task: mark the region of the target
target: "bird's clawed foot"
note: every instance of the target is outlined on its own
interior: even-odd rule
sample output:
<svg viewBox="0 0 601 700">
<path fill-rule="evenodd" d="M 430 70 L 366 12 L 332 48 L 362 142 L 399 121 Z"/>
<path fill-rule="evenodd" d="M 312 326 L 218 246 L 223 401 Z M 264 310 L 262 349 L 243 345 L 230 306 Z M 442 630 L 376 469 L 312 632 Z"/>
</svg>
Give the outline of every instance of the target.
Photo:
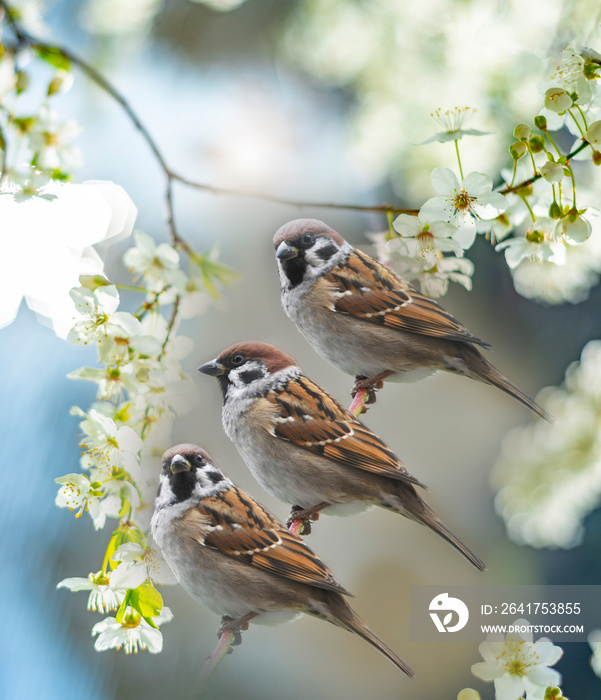
<svg viewBox="0 0 601 700">
<path fill-rule="evenodd" d="M 331 504 L 325 502 L 304 510 L 301 506 L 292 506 L 286 525 L 289 530 L 295 522 L 300 522 L 300 530 L 294 530 L 295 534 L 309 535 L 311 532 L 311 522 L 316 522 L 319 518 L 319 512 Z"/>
<path fill-rule="evenodd" d="M 367 392 L 368 396 L 364 403 L 367 404 L 373 404 L 376 400 L 376 392 L 383 387 L 383 381 L 394 373 L 391 371 L 385 371 L 373 377 L 366 377 L 361 375 L 357 375 L 353 386 L 351 390 L 351 396 L 354 400 L 359 391 L 363 390 Z"/>
<path fill-rule="evenodd" d="M 227 631 L 233 633 L 233 638 L 229 645 L 231 647 L 240 645 L 242 641 L 240 632 L 248 630 L 250 621 L 258 614 L 256 613 L 249 613 L 241 618 L 235 618 L 225 615 L 222 617 L 221 622 L 217 630 L 217 636 L 221 638 Z"/>
</svg>

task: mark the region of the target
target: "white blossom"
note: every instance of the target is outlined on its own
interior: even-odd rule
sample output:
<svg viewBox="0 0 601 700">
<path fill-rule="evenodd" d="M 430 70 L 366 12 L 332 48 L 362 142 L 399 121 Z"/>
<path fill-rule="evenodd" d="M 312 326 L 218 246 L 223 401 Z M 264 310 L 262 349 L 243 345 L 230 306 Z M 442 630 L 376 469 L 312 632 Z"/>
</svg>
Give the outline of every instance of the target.
<svg viewBox="0 0 601 700">
<path fill-rule="evenodd" d="M 61 485 L 56 497 L 55 502 L 58 507 L 65 507 L 72 511 L 76 511 L 76 517 L 80 517 L 86 511 L 88 511 L 96 529 L 101 529 L 104 525 L 106 517 L 98 499 L 103 494 L 98 491 L 88 477 L 83 474 L 72 473 L 55 479 L 55 482 Z"/>
<path fill-rule="evenodd" d="M 588 218 L 579 212 L 571 211 L 568 215 L 561 218 L 557 224 L 557 230 L 569 244 L 577 245 L 582 243 L 590 237 L 592 230 L 592 225 Z"/>
<path fill-rule="evenodd" d="M 432 266 L 438 258 L 438 251 L 445 252 L 451 252 L 459 256 L 463 256 L 463 247 L 451 237 L 457 232 L 458 227 L 445 221 L 437 221 L 429 222 L 418 216 L 412 216 L 405 214 L 400 214 L 393 223 L 393 227 L 401 237 L 403 243 L 410 255 L 423 258 Z"/>
<path fill-rule="evenodd" d="M 146 286 L 150 291 L 160 291 L 167 286 L 176 286 L 185 287 L 186 279 L 184 274 L 179 268 L 179 253 L 173 247 L 166 243 L 162 243 L 157 246 L 151 237 L 140 231 L 135 231 L 134 235 L 136 246 L 127 250 L 123 257 L 124 263 L 133 275 L 143 279 Z"/>
<path fill-rule="evenodd" d="M 35 162 L 41 169 L 56 170 L 70 172 L 74 169 L 81 166 L 82 161 L 80 150 L 72 145 L 72 141 L 78 136 L 82 129 L 75 120 L 69 120 L 61 124 L 57 124 L 57 113 L 47 105 L 43 105 L 29 135 L 29 144 L 35 155 Z"/>
<path fill-rule="evenodd" d="M 593 652 L 590 660 L 591 666 L 596 675 L 601 678 L 601 629 L 595 629 L 588 635 L 588 642 Z"/>
<path fill-rule="evenodd" d="M 64 587 L 74 592 L 84 590 L 90 591 L 88 599 L 87 609 L 105 614 L 110 611 L 118 609 L 123 599 L 124 595 L 122 591 L 115 590 L 109 585 L 110 581 L 111 573 L 98 571 L 96 574 L 90 573 L 87 578 L 81 578 L 77 577 L 63 579 L 57 586 L 58 589 Z"/>
<path fill-rule="evenodd" d="M 85 418 L 79 425 L 85 434 L 80 445 L 86 449 L 100 470 L 108 470 L 107 477 L 113 467 L 122 467 L 129 471 L 137 465 L 138 461 L 137 455 L 142 446 L 142 441 L 138 434 L 131 428 L 127 426 L 118 427 L 114 420 L 92 408 L 87 414 L 77 407 L 73 407 L 71 413 Z"/>
<path fill-rule="evenodd" d="M 72 289 L 70 295 L 79 314 L 68 336 L 68 342 L 77 345 L 98 344 L 99 357 L 102 361 L 111 358 L 119 344 L 121 339 L 127 340 L 133 335 L 142 334 L 142 327 L 139 321 L 131 313 L 116 311 L 120 301 L 118 291 L 114 285 L 97 287 L 94 291 L 81 287 Z"/>
<path fill-rule="evenodd" d="M 494 681 L 496 700 L 517 700 L 523 696 L 524 691 L 536 695 L 543 695 L 547 686 L 558 686 L 561 678 L 557 671 L 550 668 L 561 658 L 563 651 L 560 647 L 553 645 L 547 638 L 542 638 L 533 644 L 532 632 L 524 631 L 508 633 L 503 642 L 489 640 L 479 645 L 479 650 L 485 661 L 472 665 L 472 674 L 486 681 Z M 521 619 L 514 622 L 513 626 L 526 629 L 529 625 L 526 620 Z"/>
<path fill-rule="evenodd" d="M 452 171 L 447 168 L 435 168 L 432 173 L 432 182 L 435 188 L 442 196 L 429 199 L 425 202 L 420 211 L 420 216 L 430 221 L 449 221 L 460 228 L 453 238 L 464 248 L 470 248 L 476 236 L 476 222 L 482 219 L 486 220 L 494 218 L 504 211 L 507 205 L 504 197 L 500 193 L 492 192 L 492 182 L 488 176 L 475 172 L 471 172 L 460 182 Z"/>
<path fill-rule="evenodd" d="M 523 236 L 517 236 L 503 241 L 495 246 L 497 251 L 504 250 L 507 264 L 512 270 L 519 266 L 524 260 L 533 261 L 550 261 L 561 265 L 565 258 L 565 249 L 563 245 L 550 238 L 549 230 L 555 230 L 555 221 L 538 219 Z"/>
<path fill-rule="evenodd" d="M 113 555 L 112 559 L 121 562 L 117 568 L 113 571 L 110 584 L 116 588 L 133 589 L 150 579 L 154 583 L 172 585 L 178 582 L 176 578 L 158 550 L 150 546 L 144 547 L 137 543 L 130 542 L 120 546 Z"/>
<path fill-rule="evenodd" d="M 496 508 L 505 521 L 509 536 L 516 541 L 536 547 L 573 547 L 581 540 L 583 519 L 601 503 L 601 438 L 598 428 L 601 414 L 601 341 L 591 341 L 584 348 L 580 362 L 572 364 L 567 370 L 564 384 L 558 388 L 547 389 L 538 399 L 555 420 L 552 425 L 542 421 L 511 431 L 504 441 L 503 450 L 494 468 L 494 481 L 499 490 L 495 502 Z"/>
<path fill-rule="evenodd" d="M 152 627 L 136 612 L 127 612 L 122 622 L 117 622 L 115 617 L 108 617 L 93 626 L 92 636 L 98 635 L 94 645 L 95 651 L 104 651 L 110 649 L 119 649 L 124 648 L 126 654 L 137 653 L 139 649 L 146 650 L 154 654 L 162 652 L 163 640 L 161 631 Z M 164 607 L 160 615 L 152 620 L 159 626 L 171 620 L 173 616 L 169 608 Z"/>
<path fill-rule="evenodd" d="M 438 109 L 430 115 L 443 129 L 443 131 L 436 133 L 431 137 L 420 143 L 420 145 L 424 145 L 436 141 L 441 143 L 458 140 L 467 135 L 473 135 L 478 136 L 490 134 L 494 132 L 481 131 L 476 129 L 464 129 L 463 127 L 470 122 L 477 112 L 475 108 L 467 107 L 461 108 L 455 107 L 447 110 Z"/>
</svg>

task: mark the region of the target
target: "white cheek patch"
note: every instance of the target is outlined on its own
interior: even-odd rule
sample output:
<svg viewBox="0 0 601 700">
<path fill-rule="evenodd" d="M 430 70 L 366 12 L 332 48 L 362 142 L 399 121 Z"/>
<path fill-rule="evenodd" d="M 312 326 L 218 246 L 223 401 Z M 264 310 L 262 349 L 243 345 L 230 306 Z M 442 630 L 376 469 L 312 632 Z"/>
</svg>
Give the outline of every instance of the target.
<svg viewBox="0 0 601 700">
<path fill-rule="evenodd" d="M 199 501 L 209 497 L 214 496 L 227 490 L 233 487 L 233 485 L 231 481 L 220 473 L 222 477 L 220 481 L 216 483 L 206 475 L 202 469 L 198 469 L 196 476 L 196 484 L 192 493 L 192 498 Z"/>
</svg>

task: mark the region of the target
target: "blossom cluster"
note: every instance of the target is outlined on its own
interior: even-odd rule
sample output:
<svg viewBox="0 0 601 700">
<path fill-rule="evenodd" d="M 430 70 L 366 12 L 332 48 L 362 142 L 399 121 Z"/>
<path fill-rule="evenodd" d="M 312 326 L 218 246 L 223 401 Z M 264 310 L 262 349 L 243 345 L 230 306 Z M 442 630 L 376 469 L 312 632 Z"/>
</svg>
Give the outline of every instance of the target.
<svg viewBox="0 0 601 700">
<path fill-rule="evenodd" d="M 81 277 L 82 286 L 70 290 L 77 314 L 67 340 L 74 345 L 96 347 L 100 366 L 79 368 L 68 377 L 93 382 L 97 388 L 96 402 L 87 410 L 73 406 L 71 413 L 81 418 L 81 470 L 55 479 L 60 486 L 55 503 L 74 512 L 76 518 L 88 513 L 96 529 L 102 529 L 111 518 L 117 522 L 100 569 L 83 577 L 67 578 L 58 585 L 74 591 L 89 590 L 88 608 L 105 614 L 117 609 L 116 617 L 108 617 L 94 626 L 95 649 L 124 648 L 127 653 L 147 648 L 152 654 L 162 650 L 162 636 L 158 626 L 172 618 L 154 584 L 175 584 L 175 578 L 148 536 L 160 456 L 171 444 L 171 430 L 174 419 L 189 412 L 197 400 L 196 388 L 179 363 L 193 348 L 192 341 L 177 333 L 181 320 L 201 314 L 206 309 L 215 278 L 221 279 L 228 273 L 216 261 L 188 250 L 192 272 L 189 276 L 180 267 L 180 253 L 167 243 L 158 245 L 143 232 L 135 232 L 136 245 L 126 251 L 123 260 L 140 286 L 124 286 L 129 292 L 143 294 L 144 301 L 134 313 L 120 309 L 121 297 L 118 287 L 99 275 Z"/>
<path fill-rule="evenodd" d="M 418 281 L 425 292 L 432 296 L 440 296 L 447 292 L 449 281 L 455 281 L 470 289 L 473 264 L 464 258 L 464 252 L 472 246 L 478 234 L 482 234 L 503 254 L 515 280 L 516 289 L 525 296 L 546 302 L 581 301 L 598 281 L 601 268 L 601 239 L 598 209 L 593 204 L 601 205 L 601 196 L 588 190 L 581 176 L 577 184 L 575 159 L 584 158 L 596 165 L 601 164 L 601 96 L 597 79 L 601 70 L 601 54 L 572 43 L 552 63 L 549 78 L 539 86 L 543 96 L 540 112 L 535 118 L 533 126 L 518 123 L 513 132 L 515 141 L 509 148 L 514 167 L 501 171 L 505 183 L 493 192 L 493 182 L 487 175 L 473 171 L 464 177 L 458 142 L 466 136 L 485 136 L 487 132 L 463 128 L 476 112 L 468 108 L 438 111 L 432 115 L 445 129 L 424 142 L 454 142 L 460 178 L 449 168 L 435 168 L 431 176 L 433 187 L 439 194 L 423 204 L 416 217 L 403 213 L 392 222 L 388 232 L 374 237 L 379 257 L 409 279 Z M 569 146 L 561 150 L 552 132 L 562 129 L 569 135 Z"/>
<path fill-rule="evenodd" d="M 499 490 L 495 502 L 497 510 L 505 521 L 510 538 L 537 547 L 571 547 L 577 545 L 582 536 L 584 518 L 601 503 L 601 436 L 599 429 L 601 418 L 601 341 L 596 340 L 588 343 L 583 350 L 580 361 L 569 366 L 562 386 L 544 390 L 538 397 L 555 420 L 552 424 L 541 421 L 514 430 L 505 437 L 502 452 L 494 468 L 494 481 Z"/>
<path fill-rule="evenodd" d="M 45 189 L 51 180 L 58 181 L 69 180 L 73 171 L 81 165 L 81 153 L 73 142 L 81 131 L 80 125 L 73 119 L 61 120 L 55 105 L 59 97 L 70 89 L 73 79 L 70 62 L 67 57 L 42 45 L 31 47 L 21 40 L 20 32 L 29 32 L 38 36 L 45 33 L 40 2 L 9 2 L 1 12 L 2 30 L 0 46 L 0 183 L 3 192 L 13 193 L 18 202 L 35 196 L 53 200 L 55 195 Z"/>
</svg>

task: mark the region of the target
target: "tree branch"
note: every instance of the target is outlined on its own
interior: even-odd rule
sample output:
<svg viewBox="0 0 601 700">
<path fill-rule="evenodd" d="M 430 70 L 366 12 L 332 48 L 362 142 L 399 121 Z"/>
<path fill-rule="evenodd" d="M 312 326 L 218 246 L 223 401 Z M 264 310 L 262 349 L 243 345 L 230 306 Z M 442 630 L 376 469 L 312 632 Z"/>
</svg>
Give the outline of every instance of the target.
<svg viewBox="0 0 601 700">
<path fill-rule="evenodd" d="M 167 224 L 169 228 L 172 245 L 182 248 L 188 251 L 189 247 L 178 233 L 174 218 L 173 193 L 173 182 L 177 181 L 186 186 L 215 194 L 242 196 L 274 203 L 302 208 L 317 208 L 369 212 L 385 214 L 416 213 L 416 210 L 396 207 L 388 204 L 370 205 L 361 205 L 355 204 L 314 202 L 275 196 L 264 192 L 216 186 L 188 178 L 171 169 L 157 143 L 126 98 L 107 78 L 86 61 L 69 49 L 57 44 L 45 42 L 29 34 L 14 19 L 5 0 L 0 0 L 0 8 L 4 9 L 8 20 L 15 34 L 19 46 L 26 45 L 36 50 L 50 51 L 59 55 L 75 65 L 115 101 L 118 103 L 134 126 L 138 130 L 154 156 L 166 179 L 166 190 L 165 195 Z"/>
</svg>

